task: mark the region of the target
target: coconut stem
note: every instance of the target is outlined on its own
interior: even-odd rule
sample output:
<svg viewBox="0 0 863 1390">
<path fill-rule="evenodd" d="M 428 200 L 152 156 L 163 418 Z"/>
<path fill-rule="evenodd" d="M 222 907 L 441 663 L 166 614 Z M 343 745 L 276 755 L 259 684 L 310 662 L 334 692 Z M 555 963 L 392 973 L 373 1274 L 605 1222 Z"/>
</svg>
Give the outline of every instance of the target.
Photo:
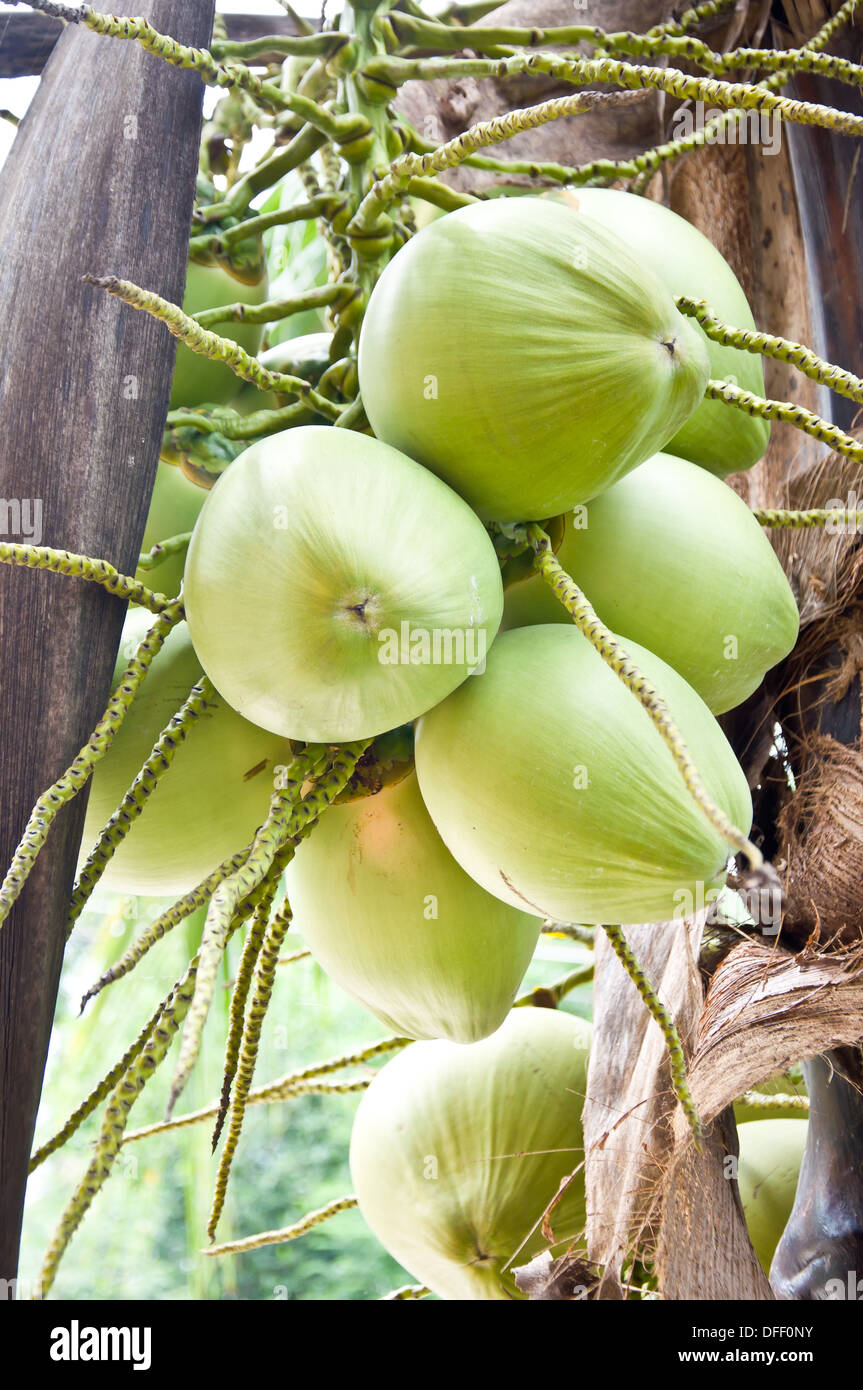
<svg viewBox="0 0 863 1390">
<path fill-rule="evenodd" d="M 70 1241 L 99 1190 L 109 1175 L 120 1148 L 129 1113 L 144 1086 L 164 1059 L 192 1002 L 197 962 L 196 956 L 155 1018 L 148 1038 L 124 1072 L 108 1103 L 93 1157 L 83 1177 L 66 1207 L 43 1262 L 38 1285 L 40 1298 L 44 1298 L 53 1284 L 60 1261 Z"/>
<path fill-rule="evenodd" d="M 258 1053 L 262 1026 L 270 1003 L 281 945 L 292 921 L 289 901 L 286 896 L 281 908 L 269 923 L 255 967 L 254 990 L 245 1022 L 237 1061 L 229 1054 L 225 1082 L 230 1085 L 228 1070 L 235 1065 L 236 1078 L 230 1104 L 227 1137 L 220 1161 L 207 1231 L 212 1242 L 223 1209 L 233 1160 L 239 1142 Z M 307 758 L 299 757 L 291 770 L 291 785 L 286 793 L 276 793 L 271 804 L 272 834 L 282 842 L 281 868 L 289 860 L 299 839 L 309 832 L 320 814 L 346 786 L 360 758 L 372 739 L 345 745 L 336 752 L 328 769 L 299 803 L 296 799 L 304 781 L 320 767 L 320 749 L 311 750 Z M 274 843 L 274 836 L 266 837 L 266 824 L 256 838 L 266 856 L 268 843 Z M 276 856 L 272 853 L 267 864 L 268 869 Z M 286 818 L 286 795 L 290 809 Z"/>
<path fill-rule="evenodd" d="M 261 1233 L 205 1249 L 201 1252 L 210 1256 L 244 1252 L 271 1245 L 285 1243 L 295 1239 L 342 1212 L 358 1207 L 357 1198 L 352 1194 L 337 1199 L 318 1209 L 307 1214 L 297 1222 L 290 1226 L 282 1229 Z"/>
<path fill-rule="evenodd" d="M 27 1171 L 31 1173 L 52 1154 L 61 1148 L 103 1100 L 109 1095 L 144 1048 L 171 996 L 170 994 L 158 1004 L 156 1009 L 122 1057 L 80 1104 L 57 1133 L 33 1154 Z"/>
<path fill-rule="evenodd" d="M 53 548 L 6 542 L 0 542 L 0 562 L 59 573 L 97 583 L 113 595 L 139 605 L 155 613 L 161 613 L 179 602 L 175 599 L 152 591 L 132 577 L 122 575 L 106 561 Z M 176 622 L 185 616 L 181 604 Z"/>
<path fill-rule="evenodd" d="M 534 553 L 534 566 L 570 614 L 577 627 L 638 701 L 649 716 L 673 757 L 689 792 L 715 830 L 738 852 L 743 854 L 754 871 L 764 868 L 763 854 L 730 820 L 710 796 L 686 744 L 674 722 L 668 705 L 623 649 L 612 632 L 602 623 L 583 592 L 556 559 L 549 536 L 535 523 L 524 528 L 527 540 Z"/>
<path fill-rule="evenodd" d="M 695 319 L 708 338 L 723 345 L 735 347 L 751 353 L 759 354 L 791 364 L 809 378 L 858 403 L 863 404 L 863 379 L 819 357 L 808 347 L 775 335 L 731 327 L 718 319 L 706 302 L 679 295 L 675 300 L 678 309 L 684 314 Z"/>
<path fill-rule="evenodd" d="M 803 529 L 819 527 L 835 527 L 839 529 L 863 530 L 863 511 L 817 509 L 805 510 L 767 509 L 753 509 L 752 515 L 764 528 L 796 528 Z"/>
<path fill-rule="evenodd" d="M 665 162 L 674 161 L 703 146 L 721 142 L 725 132 L 738 123 L 741 112 L 733 110 L 712 118 L 698 129 L 652 148 L 628 160 L 594 160 L 577 167 L 571 182 L 581 184 L 597 181 L 603 182 L 640 177 L 656 171 Z M 799 55 L 819 51 L 826 47 L 840 29 L 851 20 L 860 0 L 846 0 L 840 8 L 801 49 L 790 51 L 782 55 L 786 60 L 781 69 L 772 73 L 758 88 L 773 92 L 778 91 L 798 69 Z"/>
<path fill-rule="evenodd" d="M 408 1046 L 412 1040 L 393 1036 L 372 1044 L 356 1052 L 310 1065 L 250 1091 L 247 1100 L 248 1105 L 275 1103 L 292 1099 L 299 1095 L 361 1089 L 368 1085 L 368 1078 L 357 1081 L 333 1082 L 324 1079 L 332 1072 L 348 1067 L 365 1064 L 376 1056 Z M 144 1127 L 126 1134 L 124 1142 L 129 1143 L 215 1119 L 219 1110 L 219 1103 L 215 1102 L 204 1108 Z"/>
<path fill-rule="evenodd" d="M 182 605 L 176 600 L 164 609 L 138 646 L 130 663 L 88 741 L 59 779 L 40 796 L 34 807 L 0 890 L 0 928 L 20 894 L 59 811 L 82 790 L 99 762 L 109 750 L 149 670 L 150 665 L 170 632 L 183 616 Z"/>
<path fill-rule="evenodd" d="M 705 398 L 724 402 L 751 416 L 771 420 L 778 420 L 791 425 L 819 441 L 828 445 L 835 451 L 856 462 L 863 462 L 863 445 L 845 432 L 804 407 L 792 402 L 785 402 L 762 398 L 727 381 L 709 380 L 705 392 Z"/>
<path fill-rule="evenodd" d="M 604 925 L 603 929 L 610 944 L 627 975 L 631 979 L 648 1010 L 659 1026 L 666 1044 L 671 1072 L 672 1089 L 682 1108 L 692 1131 L 696 1146 L 700 1152 L 702 1133 L 700 1119 L 689 1087 L 685 1056 L 680 1036 L 672 1016 L 661 1001 L 626 939 L 621 927 Z"/>
<path fill-rule="evenodd" d="M 104 988 L 130 973 L 156 943 L 174 928 L 198 910 L 207 906 L 215 890 L 230 878 L 247 861 L 251 848 L 249 844 L 245 849 L 226 860 L 199 884 L 183 896 L 145 928 L 117 962 L 101 975 L 82 997 L 80 1008 L 82 1013 L 89 1000 L 99 994 Z"/>
<path fill-rule="evenodd" d="M 270 371 L 231 339 L 224 338 L 202 327 L 196 319 L 187 315 L 176 305 L 130 282 L 113 276 L 99 277 L 86 275 L 86 282 L 111 294 L 138 310 L 146 312 L 167 326 L 172 335 L 198 354 L 229 367 L 238 377 L 263 389 L 296 396 L 329 421 L 337 419 L 342 409 L 320 394 L 302 378 Z"/>
</svg>

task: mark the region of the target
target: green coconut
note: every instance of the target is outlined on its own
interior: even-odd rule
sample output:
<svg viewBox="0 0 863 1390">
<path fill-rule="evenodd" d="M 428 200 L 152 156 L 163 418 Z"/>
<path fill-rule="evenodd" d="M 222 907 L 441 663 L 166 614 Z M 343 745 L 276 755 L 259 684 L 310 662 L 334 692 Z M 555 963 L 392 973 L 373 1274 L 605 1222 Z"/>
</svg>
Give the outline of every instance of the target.
<svg viewBox="0 0 863 1390">
<path fill-rule="evenodd" d="M 326 972 L 399 1035 L 425 1039 L 444 1038 L 463 1043 L 474 1042 L 498 1029 L 510 1009 L 538 939 L 539 920 L 488 895 L 456 863 L 438 835 L 421 798 L 414 773 L 373 795 L 331 808 L 298 852 L 285 877 L 295 925 Z"/>
<path fill-rule="evenodd" d="M 481 666 L 501 620 L 503 597 L 499 564 L 491 539 L 472 509 L 433 473 L 376 439 L 347 430 L 305 425 L 269 436 L 241 453 L 207 496 L 190 543 L 184 575 L 184 597 L 191 636 L 202 665 L 219 693 L 247 719 L 290 738 L 313 742 L 341 742 L 378 735 L 410 721 L 442 699 Z"/>
<path fill-rule="evenodd" d="M 582 1105 L 586 1089 L 590 1024 L 560 1011 L 528 1007 L 514 1010 L 493 1036 L 467 1047 L 446 1041 L 418 1042 L 383 1066 L 361 1101 L 354 1121 L 350 1151 L 351 1176 L 363 1217 L 390 1254 L 434 1292 L 446 1300 L 501 1300 L 519 1298 L 512 1272 L 546 1247 L 539 1224 L 561 1181 L 583 1163 Z M 577 1174 L 550 1216 L 558 1254 L 582 1234 L 585 1219 L 583 1170 Z"/>
<path fill-rule="evenodd" d="M 792 1211 L 806 1139 L 807 1126 L 794 1119 L 773 1119 L 741 1124 L 738 1129 L 739 1143 L 738 1185 L 751 1241 L 763 1269 L 768 1273 L 775 1251 Z"/>
<path fill-rule="evenodd" d="M 759 686 L 766 672 L 789 653 L 797 640 L 799 617 L 793 594 L 772 545 L 744 502 L 725 483 L 688 461 L 659 453 L 593 501 L 569 514 L 558 558 L 587 596 L 602 620 L 620 634 L 649 648 L 681 674 L 717 715 L 740 704 Z M 506 590 L 503 626 L 508 628 L 549 622 L 572 623 L 568 614 L 543 578 L 535 575 Z"/>
<path fill-rule="evenodd" d="M 505 198 L 473 204 L 437 220 L 411 239 L 386 267 L 370 298 L 359 343 L 359 378 L 365 410 L 376 435 L 437 472 L 486 519 L 515 521 L 556 515 L 597 494 L 665 445 L 700 403 L 708 377 L 708 359 L 701 331 L 679 314 L 665 285 L 603 226 L 545 201 Z"/>
<path fill-rule="evenodd" d="M 633 255 L 652 270 L 672 294 L 705 300 L 719 319 L 733 327 L 748 330 L 756 328 L 753 315 L 741 285 L 723 256 L 699 230 L 661 203 L 621 190 L 581 187 L 556 194 L 572 208 L 597 221 L 624 241 Z M 769 439 L 769 423 L 715 401 L 703 401 L 668 442 L 667 451 L 689 459 L 721 477 L 749 468 L 764 456 Z M 742 388 L 763 397 L 766 393 L 761 356 L 713 342 L 704 335 L 712 379 L 732 380 Z"/>
<path fill-rule="evenodd" d="M 226 859 L 248 844 L 265 817 L 275 783 L 275 769 L 291 761 L 286 742 L 245 721 L 217 697 L 194 723 L 130 831 L 109 862 L 101 881 L 109 889 L 147 895 L 184 894 Z M 99 762 L 92 777 L 81 849 L 82 863 L 164 729 L 203 674 L 184 622 L 171 632 L 156 657 L 107 755 Z M 136 648 L 155 619 L 150 612 L 136 607 L 127 614 L 113 680 L 115 689 Z"/>
<path fill-rule="evenodd" d="M 479 884 L 504 901 L 552 920 L 619 924 L 664 921 L 687 915 L 724 885 L 729 848 L 692 799 L 670 753 L 647 713 L 577 629 L 549 624 L 510 631 L 494 641 L 483 677 L 470 681 L 418 722 L 415 761 L 422 795 L 439 834 L 458 862 Z M 624 648 L 664 697 L 713 799 L 744 834 L 751 824 L 751 799 L 746 779 L 719 725 L 702 700 L 672 668 L 645 649 L 627 640 Z"/>
</svg>

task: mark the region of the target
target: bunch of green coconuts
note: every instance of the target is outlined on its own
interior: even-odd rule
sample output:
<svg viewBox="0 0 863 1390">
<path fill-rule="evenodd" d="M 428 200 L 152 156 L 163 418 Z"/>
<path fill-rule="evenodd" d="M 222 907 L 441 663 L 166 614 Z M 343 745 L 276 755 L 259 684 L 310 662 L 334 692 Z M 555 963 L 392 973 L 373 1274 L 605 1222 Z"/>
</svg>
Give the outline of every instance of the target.
<svg viewBox="0 0 863 1390">
<path fill-rule="evenodd" d="M 544 1245 L 537 1223 L 563 1177 L 578 1167 L 590 1026 L 566 1012 L 512 1007 L 544 920 L 585 924 L 667 922 L 724 885 L 729 848 L 696 806 L 648 715 L 575 626 L 549 586 L 525 565 L 506 589 L 493 536 L 508 525 L 553 518 L 559 560 L 667 703 L 714 802 L 745 835 L 753 814 L 746 779 L 715 717 L 744 701 L 797 641 L 798 610 L 783 571 L 754 516 L 722 478 L 754 464 L 767 448 L 767 424 L 703 396 L 711 377 L 763 394 L 760 358 L 711 342 L 674 304 L 678 293 L 706 300 L 721 319 L 745 330 L 755 325 L 731 268 L 700 233 L 659 203 L 611 189 L 581 189 L 562 198 L 494 198 L 431 221 L 386 266 L 367 305 L 359 346 L 359 383 L 370 431 L 307 424 L 267 436 L 240 454 L 208 493 L 162 463 L 145 544 L 194 528 L 183 572 L 162 572 L 184 595 L 187 621 L 174 629 L 93 783 L 83 844 L 91 844 L 191 685 L 205 672 L 218 693 L 104 875 L 107 886 L 148 894 L 184 894 L 251 838 L 293 745 L 374 739 L 387 772 L 370 796 L 351 786 L 299 848 L 286 881 L 296 926 L 327 973 L 398 1034 L 418 1041 L 382 1068 L 358 1107 L 350 1163 L 362 1213 L 386 1247 L 421 1281 L 444 1298 L 517 1298 L 511 1269 Z M 180 348 L 172 404 L 227 398 L 237 383 L 212 379 L 228 370 Z M 554 1213 L 555 1238 L 566 1242 L 584 1228 L 584 1180 L 575 1178 Z M 187 291 L 187 311 L 239 297 L 196 266 Z M 138 608 L 127 618 L 126 657 L 152 621 Z M 245 277 L 248 300 L 266 298 L 266 284 Z M 245 327 L 244 346 L 255 352 L 261 331 Z"/>
</svg>

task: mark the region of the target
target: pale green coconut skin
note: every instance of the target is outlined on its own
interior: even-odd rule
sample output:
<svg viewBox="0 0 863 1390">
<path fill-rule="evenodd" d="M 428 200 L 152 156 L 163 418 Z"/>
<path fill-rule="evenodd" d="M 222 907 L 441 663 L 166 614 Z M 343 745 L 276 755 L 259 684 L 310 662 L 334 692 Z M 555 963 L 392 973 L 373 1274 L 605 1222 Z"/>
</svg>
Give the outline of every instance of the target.
<svg viewBox="0 0 863 1390">
<path fill-rule="evenodd" d="M 194 407 L 204 403 L 227 404 L 240 390 L 243 382 L 228 366 L 194 352 L 178 341 L 169 408 Z M 182 309 L 189 316 L 204 310 L 236 303 L 255 305 L 267 300 L 268 284 L 266 273 L 250 284 L 234 276 L 222 265 L 213 266 L 189 262 Z M 212 326 L 212 331 L 237 343 L 253 357 L 259 350 L 265 325 L 226 321 Z"/>
<path fill-rule="evenodd" d="M 245 721 L 219 699 L 198 718 L 123 843 L 111 859 L 100 882 L 112 890 L 148 895 L 182 894 L 198 884 L 225 859 L 247 846 L 266 814 L 275 783 L 275 769 L 291 761 L 287 743 Z M 96 767 L 91 784 L 80 856 L 83 863 L 100 831 L 119 804 L 159 736 L 203 674 L 184 622 L 172 631 L 153 664 L 107 755 Z M 136 607 L 128 612 L 113 680 L 115 688 L 138 644 L 154 621 L 152 613 Z"/>
<path fill-rule="evenodd" d="M 141 547 L 142 552 L 148 551 L 157 544 L 177 535 L 192 531 L 207 495 L 207 490 L 190 481 L 179 467 L 159 460 L 152 497 Z M 178 594 L 181 586 L 185 561 L 185 552 L 168 556 L 152 569 L 136 570 L 135 578 L 148 587 L 171 596 Z"/>
<path fill-rule="evenodd" d="M 584 1162 L 581 1110 L 586 1089 L 590 1025 L 564 1012 L 528 1007 L 514 1010 L 494 1035 L 469 1047 L 444 1041 L 416 1043 L 384 1066 L 362 1099 L 354 1121 L 350 1152 L 352 1181 L 363 1217 L 390 1254 L 441 1298 L 449 1300 L 502 1300 L 519 1298 L 511 1271 L 548 1247 L 537 1227 L 561 1180 Z M 584 1171 L 576 1176 L 550 1217 L 558 1254 L 584 1231 Z"/>
<path fill-rule="evenodd" d="M 764 1270 L 768 1274 L 775 1250 L 792 1211 L 808 1126 L 793 1119 L 772 1119 L 741 1124 L 738 1128 L 739 1146 L 738 1185 L 752 1245 Z"/>
<path fill-rule="evenodd" d="M 659 453 L 579 511 L 568 515 L 559 558 L 608 627 L 655 652 L 685 678 L 716 715 L 740 704 L 761 684 L 766 672 L 794 648 L 800 619 L 793 593 L 769 540 L 743 501 L 725 483 L 691 462 Z M 503 626 L 507 628 L 550 622 L 571 624 L 571 618 L 546 582 L 535 575 L 506 590 Z"/>
<path fill-rule="evenodd" d="M 376 439 L 345 430 L 313 426 L 290 429 L 257 443 L 236 459 L 209 494 L 189 545 L 183 592 L 190 632 L 203 667 L 223 697 L 248 720 L 293 739 L 337 743 L 373 736 L 406 723 L 440 701 L 470 674 L 470 646 L 489 648 L 500 623 L 503 599 L 499 565 L 491 540 L 472 510 L 433 474 Z M 388 652 L 412 654 L 400 641 L 403 621 L 409 633 L 429 633 L 430 661 L 384 661 Z M 447 632 L 463 633 L 463 647 L 442 641 Z M 442 634 L 435 659 L 433 634 Z"/>
<path fill-rule="evenodd" d="M 705 300 L 718 318 L 733 327 L 751 331 L 757 326 L 741 285 L 723 256 L 699 230 L 663 204 L 620 190 L 593 188 L 567 190 L 568 204 L 603 225 L 625 242 L 632 254 L 652 270 L 672 294 Z M 753 466 L 765 453 L 769 439 L 769 422 L 749 416 L 719 401 L 703 401 L 666 445 L 667 451 L 689 459 L 721 477 Z M 713 342 L 703 335 L 713 380 L 733 380 L 742 388 L 763 397 L 765 388 L 761 356 Z"/>
<path fill-rule="evenodd" d="M 332 807 L 300 849 L 285 876 L 295 926 L 327 973 L 398 1035 L 422 1039 L 444 1038 L 470 1044 L 497 1030 L 510 1010 L 539 936 L 539 920 L 499 901 L 480 888 L 456 863 L 438 835 L 421 798 L 414 772 L 374 795 Z"/>
<path fill-rule="evenodd" d="M 603 227 L 554 204 L 531 199 L 498 199 L 465 207 L 436 221 L 412 238 L 386 267 L 371 296 L 360 339 L 359 372 L 363 402 L 375 434 L 437 472 L 487 520 L 514 521 L 551 516 L 597 494 L 662 447 L 697 407 L 709 374 L 703 335 L 678 313 L 665 286 Z"/>
<path fill-rule="evenodd" d="M 728 847 L 690 797 L 670 752 L 641 706 L 576 628 L 550 625 L 518 629 L 499 636 L 491 651 L 484 676 L 471 682 L 418 722 L 415 763 L 423 799 L 444 842 L 470 876 L 500 899 L 552 920 L 617 924 L 659 922 L 686 915 L 724 883 Z M 720 727 L 698 695 L 663 661 L 629 640 L 624 648 L 664 697 L 712 797 L 741 831 L 748 832 L 752 813 L 747 781 Z"/>
</svg>

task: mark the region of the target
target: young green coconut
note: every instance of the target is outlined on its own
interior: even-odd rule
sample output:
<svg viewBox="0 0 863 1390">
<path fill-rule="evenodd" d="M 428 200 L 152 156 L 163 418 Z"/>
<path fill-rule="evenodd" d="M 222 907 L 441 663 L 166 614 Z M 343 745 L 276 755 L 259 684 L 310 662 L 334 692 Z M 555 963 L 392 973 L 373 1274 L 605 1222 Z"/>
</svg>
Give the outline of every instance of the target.
<svg viewBox="0 0 863 1390">
<path fill-rule="evenodd" d="M 765 1272 L 769 1273 L 774 1254 L 792 1211 L 806 1140 L 807 1126 L 794 1119 L 772 1119 L 745 1123 L 738 1127 L 739 1147 L 738 1182 L 742 1204 L 752 1245 Z"/>
<path fill-rule="evenodd" d="M 741 704 L 760 684 L 766 672 L 793 649 L 799 629 L 799 613 L 785 574 L 768 538 L 743 501 L 719 479 L 686 460 L 659 453 L 591 502 L 569 514 L 558 558 L 608 626 L 657 654 L 686 679 L 716 715 Z M 570 616 L 541 576 L 535 575 L 506 590 L 503 626 L 509 628 L 550 622 L 571 623 Z"/>
<path fill-rule="evenodd" d="M 269 436 L 239 455 L 207 497 L 190 543 L 184 578 L 184 595 L 190 633 L 203 668 L 225 699 L 246 718 L 277 733 L 308 742 L 343 742 L 374 736 L 408 722 L 440 701 L 482 664 L 501 619 L 503 599 L 499 562 L 487 531 L 465 502 L 434 475 L 384 443 L 348 430 L 308 425 Z"/>
<path fill-rule="evenodd" d="M 585 1218 L 581 1113 L 586 1086 L 591 1025 L 565 1012 L 527 1007 L 514 1010 L 494 1035 L 469 1047 L 443 1041 L 416 1043 L 383 1067 L 362 1099 L 354 1121 L 350 1152 L 351 1176 L 362 1215 L 388 1252 L 435 1293 L 446 1300 L 500 1300 L 520 1298 L 511 1272 L 547 1246 L 539 1225 L 563 1178 L 576 1175 L 549 1216 L 559 1253 L 583 1232 Z"/>
<path fill-rule="evenodd" d="M 142 552 L 146 552 L 165 540 L 193 529 L 207 495 L 207 490 L 191 481 L 178 466 L 159 460 L 154 487 L 141 548 Z M 180 552 L 166 557 L 151 570 L 136 569 L 135 578 L 146 586 L 171 596 L 178 594 L 182 583 L 186 552 Z"/>
<path fill-rule="evenodd" d="M 177 747 L 173 761 L 145 801 L 142 812 L 109 862 L 101 881 L 109 889 L 149 895 L 183 894 L 198 884 L 223 861 L 248 844 L 264 818 L 274 786 L 275 769 L 291 762 L 290 751 L 284 740 L 247 722 L 216 696 L 190 726 L 185 741 Z M 99 762 L 92 777 L 81 849 L 82 863 L 160 736 L 203 673 L 192 646 L 185 622 L 168 634 L 105 758 Z M 154 622 L 152 613 L 135 607 L 127 614 L 113 680 L 115 689 L 135 648 Z"/>
<path fill-rule="evenodd" d="M 498 1029 L 511 1007 L 539 936 L 540 921 L 486 894 L 456 863 L 437 833 L 422 800 L 414 772 L 373 795 L 330 808 L 288 868 L 286 882 L 295 925 L 325 971 L 399 1035 L 423 1039 L 446 1038 L 459 1043 L 472 1043 Z"/>
<path fill-rule="evenodd" d="M 387 265 L 370 298 L 359 343 L 359 377 L 364 407 L 376 435 L 437 472 L 487 520 L 520 521 L 556 515 L 597 494 L 665 445 L 698 406 L 709 376 L 704 336 L 678 312 L 666 287 L 612 232 L 557 205 L 532 199 L 494 199 L 452 212 L 413 237 Z"/>
<path fill-rule="evenodd" d="M 496 897 L 541 917 L 589 924 L 659 922 L 690 914 L 723 886 L 729 847 L 692 799 L 668 749 L 645 711 L 578 629 L 547 625 L 507 631 L 493 644 L 483 678 L 469 682 L 419 721 L 416 737 L 416 764 L 421 793 L 439 834 L 465 871 Z M 672 668 L 638 644 L 621 639 L 624 649 L 662 695 L 714 802 L 745 835 L 752 820 L 751 800 L 746 779 L 722 731 L 703 701 Z"/>
<path fill-rule="evenodd" d="M 747 330 L 756 328 L 752 312 L 738 279 L 720 253 L 698 229 L 660 202 L 621 190 L 597 188 L 566 189 L 549 196 L 602 225 L 625 242 L 631 253 L 654 272 L 672 294 L 705 300 L 720 319 L 734 327 Z M 769 440 L 769 422 L 727 407 L 722 401 L 705 400 L 696 409 L 667 443 L 667 452 L 689 459 L 721 477 L 749 468 L 762 458 Z M 761 357 L 705 338 L 712 379 L 733 381 L 742 388 L 762 397 L 766 394 Z"/>
</svg>

